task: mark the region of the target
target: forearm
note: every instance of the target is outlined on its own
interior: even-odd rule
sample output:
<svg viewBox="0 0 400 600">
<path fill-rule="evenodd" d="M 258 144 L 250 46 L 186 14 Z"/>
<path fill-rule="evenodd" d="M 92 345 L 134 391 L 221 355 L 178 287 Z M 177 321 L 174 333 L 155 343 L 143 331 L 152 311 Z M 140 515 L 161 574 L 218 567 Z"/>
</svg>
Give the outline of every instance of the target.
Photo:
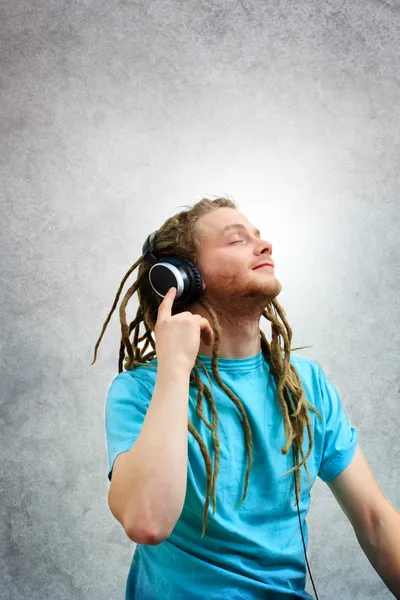
<svg viewBox="0 0 400 600">
<path fill-rule="evenodd" d="M 374 528 L 374 532 L 369 535 L 369 540 L 361 535 L 356 535 L 362 549 L 373 567 L 387 587 L 393 594 L 397 600 L 400 600 L 400 513 L 388 502 L 387 508 L 383 514 L 375 520 Z"/>
</svg>

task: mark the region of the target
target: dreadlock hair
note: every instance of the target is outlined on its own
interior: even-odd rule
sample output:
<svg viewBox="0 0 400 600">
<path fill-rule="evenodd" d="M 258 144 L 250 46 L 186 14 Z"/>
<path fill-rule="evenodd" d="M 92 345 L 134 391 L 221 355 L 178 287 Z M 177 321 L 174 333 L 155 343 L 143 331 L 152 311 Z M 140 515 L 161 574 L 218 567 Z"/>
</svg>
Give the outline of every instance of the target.
<svg viewBox="0 0 400 600">
<path fill-rule="evenodd" d="M 285 456 L 293 444 L 296 465 L 281 477 L 288 475 L 295 470 L 296 490 L 296 501 L 294 506 L 298 506 L 300 493 L 300 467 L 304 465 L 310 485 L 310 476 L 306 463 L 313 447 L 313 439 L 308 409 L 316 413 L 322 419 L 318 410 L 306 399 L 300 378 L 295 368 L 290 362 L 290 352 L 308 347 L 291 348 L 292 331 L 287 321 L 285 312 L 277 300 L 273 299 L 267 305 L 262 314 L 271 324 L 272 339 L 270 344 L 260 328 L 261 349 L 277 385 L 277 398 L 282 412 L 287 445 L 280 450 Z M 138 277 L 125 294 L 120 306 L 121 339 L 118 366 L 118 373 L 138 367 L 143 366 L 157 370 L 155 366 L 146 363 L 156 358 L 155 341 L 152 336 L 156 324 L 159 306 L 163 299 L 155 293 L 149 281 L 148 274 L 151 267 L 141 256 L 130 268 L 122 280 L 110 312 L 106 319 L 95 347 L 93 365 L 96 360 L 98 347 L 118 301 L 125 282 L 131 273 L 139 266 Z M 154 241 L 154 247 L 158 257 L 176 256 L 190 260 L 194 265 L 198 264 L 201 249 L 196 226 L 200 217 L 221 207 L 229 207 L 239 211 L 239 205 L 229 197 L 215 197 L 214 201 L 204 197 L 194 205 L 182 205 L 188 209 L 169 218 L 157 231 Z M 212 463 L 204 442 L 188 418 L 188 430 L 197 441 L 204 459 L 207 474 L 206 499 L 204 507 L 202 537 L 205 535 L 207 516 L 212 490 L 214 507 L 213 516 L 216 509 L 216 482 L 219 471 L 220 455 L 218 433 L 218 415 L 215 402 L 208 387 L 200 380 L 199 367 L 203 369 L 211 388 L 212 384 L 204 363 L 197 357 L 190 376 L 190 382 L 195 384 L 198 390 L 196 412 L 212 434 L 215 453 L 214 472 L 212 476 Z M 236 508 L 245 500 L 252 466 L 252 435 L 248 419 L 241 401 L 221 379 L 217 366 L 221 336 L 221 329 L 215 312 L 210 304 L 203 296 L 196 301 L 210 313 L 214 335 L 211 367 L 215 379 L 238 409 L 242 417 L 249 461 L 242 498 Z M 128 325 L 126 318 L 126 304 L 137 290 L 139 301 L 139 306 L 134 320 Z M 205 419 L 202 407 L 203 394 L 209 404 L 213 417 L 211 424 Z M 309 448 L 305 456 L 302 449 L 305 424 L 309 435 Z M 186 306 L 178 308 L 173 304 L 172 315 L 187 310 Z M 146 333 L 139 337 L 139 329 L 143 321 Z M 132 344 L 129 336 L 134 329 Z M 153 349 L 145 354 L 149 344 Z M 139 344 L 144 341 L 144 346 L 139 349 Z M 299 463 L 299 452 L 303 458 Z M 280 347 L 282 338 L 284 348 Z"/>
</svg>

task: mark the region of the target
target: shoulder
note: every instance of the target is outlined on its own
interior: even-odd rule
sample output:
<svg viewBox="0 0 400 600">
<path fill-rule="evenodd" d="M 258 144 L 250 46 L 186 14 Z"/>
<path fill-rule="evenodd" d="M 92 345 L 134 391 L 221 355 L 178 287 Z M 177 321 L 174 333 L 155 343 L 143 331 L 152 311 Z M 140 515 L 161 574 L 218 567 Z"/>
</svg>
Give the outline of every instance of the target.
<svg viewBox="0 0 400 600">
<path fill-rule="evenodd" d="M 133 369 L 123 371 L 114 376 L 109 385 L 108 396 L 120 393 L 123 390 L 138 390 L 152 394 L 154 388 L 157 371 L 157 362 L 154 360 L 147 363 L 151 366 L 140 366 Z"/>
<path fill-rule="evenodd" d="M 305 393 L 307 400 L 319 411 L 324 413 L 324 405 L 326 401 L 324 398 L 324 382 L 326 382 L 326 377 L 320 363 L 316 360 L 296 355 L 296 356 L 291 355 L 290 361 L 294 368 L 295 368 Z"/>
<path fill-rule="evenodd" d="M 311 376 L 318 376 L 321 366 L 316 360 L 308 358 L 296 354 L 291 354 L 290 358 L 290 362 L 296 369 L 299 375 L 303 377 Z"/>
</svg>

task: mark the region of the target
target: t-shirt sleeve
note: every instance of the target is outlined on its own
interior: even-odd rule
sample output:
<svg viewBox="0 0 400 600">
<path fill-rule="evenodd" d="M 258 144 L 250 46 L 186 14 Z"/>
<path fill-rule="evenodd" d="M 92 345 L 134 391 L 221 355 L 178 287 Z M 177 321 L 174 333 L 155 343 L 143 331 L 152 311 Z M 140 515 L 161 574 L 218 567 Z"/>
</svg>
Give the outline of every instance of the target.
<svg viewBox="0 0 400 600">
<path fill-rule="evenodd" d="M 151 398 L 151 394 L 147 387 L 130 371 L 122 371 L 113 380 L 108 390 L 105 408 L 105 430 L 108 460 L 108 478 L 111 482 L 113 465 L 116 458 L 120 453 L 130 450 L 140 433 L 147 411 Z"/>
<path fill-rule="evenodd" d="M 351 425 L 349 418 L 343 406 L 337 389 L 333 383 L 328 379 L 321 366 L 317 363 L 318 367 L 318 379 L 321 392 L 323 417 L 325 426 L 322 456 L 318 474 L 318 477 L 325 482 L 329 482 L 339 475 L 350 463 L 354 456 L 358 440 L 358 433 L 355 428 Z"/>
</svg>

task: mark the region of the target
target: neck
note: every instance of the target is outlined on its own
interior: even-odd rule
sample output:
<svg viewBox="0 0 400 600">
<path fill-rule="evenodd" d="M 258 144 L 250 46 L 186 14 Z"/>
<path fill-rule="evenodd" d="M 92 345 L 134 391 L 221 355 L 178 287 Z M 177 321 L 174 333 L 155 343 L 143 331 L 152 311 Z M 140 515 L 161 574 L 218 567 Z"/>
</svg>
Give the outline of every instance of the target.
<svg viewBox="0 0 400 600">
<path fill-rule="evenodd" d="M 219 358 L 248 358 L 256 355 L 261 351 L 260 320 L 261 314 L 265 307 L 263 306 L 261 313 L 259 308 L 254 311 L 252 315 L 243 315 L 243 311 L 239 314 L 242 316 L 231 316 L 237 314 L 232 308 L 227 315 L 224 311 L 215 310 L 219 325 L 221 329 L 219 352 Z M 207 319 L 212 327 L 212 321 L 210 315 L 206 309 L 196 303 L 189 309 L 193 314 L 197 314 Z M 205 356 L 212 356 L 212 347 L 205 344 L 201 338 L 198 353 Z"/>
</svg>

